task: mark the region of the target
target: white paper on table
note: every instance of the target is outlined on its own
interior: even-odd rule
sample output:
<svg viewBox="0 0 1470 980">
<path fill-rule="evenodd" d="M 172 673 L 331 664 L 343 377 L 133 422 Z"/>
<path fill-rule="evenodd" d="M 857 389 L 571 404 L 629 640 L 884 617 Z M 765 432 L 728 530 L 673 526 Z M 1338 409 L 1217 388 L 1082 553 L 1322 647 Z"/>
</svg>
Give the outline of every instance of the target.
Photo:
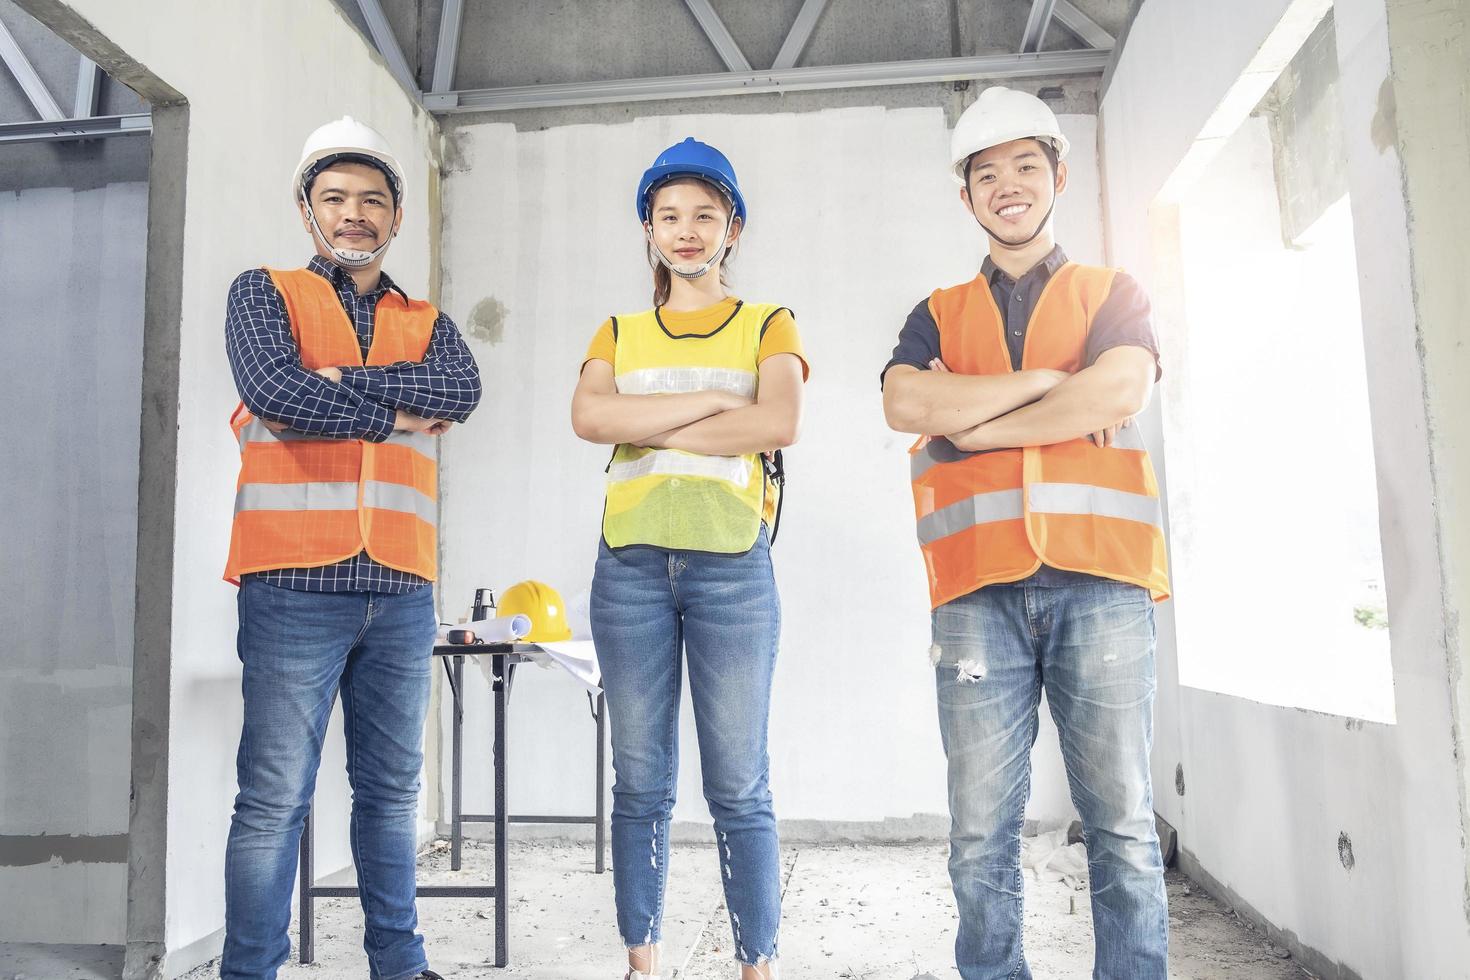
<svg viewBox="0 0 1470 980">
<path fill-rule="evenodd" d="M 447 633 L 452 630 L 468 630 L 474 633 L 479 643 L 503 643 L 514 642 L 524 637 L 530 632 L 532 625 L 530 618 L 521 614 L 511 616 L 483 619 L 456 625 L 440 625 L 438 637 L 440 643 L 447 642 Z"/>
<path fill-rule="evenodd" d="M 600 693 L 600 670 L 593 642 L 589 640 L 570 640 L 554 642 L 543 642 L 536 644 L 550 661 L 565 670 L 580 684 L 594 695 Z"/>
</svg>

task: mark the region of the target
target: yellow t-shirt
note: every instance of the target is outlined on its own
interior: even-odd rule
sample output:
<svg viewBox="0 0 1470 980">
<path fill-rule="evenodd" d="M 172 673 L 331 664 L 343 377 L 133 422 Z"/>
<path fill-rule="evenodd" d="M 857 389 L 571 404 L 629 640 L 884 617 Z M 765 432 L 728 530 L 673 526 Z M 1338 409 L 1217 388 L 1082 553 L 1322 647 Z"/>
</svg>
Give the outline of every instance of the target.
<svg viewBox="0 0 1470 980">
<path fill-rule="evenodd" d="M 804 381 L 809 377 L 809 368 L 794 319 L 790 311 L 783 308 L 776 311 L 763 326 L 757 359 L 758 364 L 774 354 L 787 353 L 795 354 L 801 361 Z M 680 312 L 660 308 L 660 318 L 670 331 L 685 334 L 711 333 L 723 325 L 734 311 L 738 300 L 734 297 L 728 297 L 718 303 L 700 310 Z M 602 323 L 595 334 L 582 363 L 595 358 L 615 365 L 616 341 L 613 319 L 609 318 Z"/>
</svg>

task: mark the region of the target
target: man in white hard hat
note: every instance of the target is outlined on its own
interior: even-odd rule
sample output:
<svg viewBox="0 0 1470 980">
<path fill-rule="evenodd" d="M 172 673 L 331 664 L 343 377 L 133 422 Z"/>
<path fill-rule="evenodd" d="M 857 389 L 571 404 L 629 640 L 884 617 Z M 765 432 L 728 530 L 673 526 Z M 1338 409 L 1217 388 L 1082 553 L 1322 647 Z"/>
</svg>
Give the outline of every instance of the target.
<svg viewBox="0 0 1470 980">
<path fill-rule="evenodd" d="M 385 254 L 403 219 L 404 172 L 380 133 L 346 116 L 311 133 L 291 182 L 292 197 L 316 253 L 302 270 L 250 269 L 229 288 L 226 349 L 242 402 L 231 421 L 242 457 L 226 578 L 240 584 L 238 653 L 243 665 L 244 720 L 237 762 L 239 786 L 226 853 L 226 929 L 220 976 L 233 980 L 269 980 L 289 954 L 288 926 L 300 835 L 312 794 L 331 707 L 340 691 L 352 795 L 351 842 L 365 920 L 364 943 L 373 980 L 433 979 L 416 926 L 415 867 L 419 778 L 436 621 L 431 583 L 436 575 L 437 436 L 468 417 L 482 396 L 477 366 L 453 322 L 426 302 L 411 299 L 381 270 Z"/>
<path fill-rule="evenodd" d="M 950 160 L 962 203 L 989 239 L 989 254 L 974 281 L 933 292 L 910 313 L 883 376 L 885 413 L 891 428 L 920 435 L 910 460 L 919 541 L 929 581 L 939 720 L 947 759 L 952 820 L 950 870 L 960 916 L 955 957 L 964 980 L 1031 976 L 1023 953 L 1020 842 L 1041 691 L 1057 723 L 1073 799 L 1081 816 L 1088 853 L 1098 980 L 1164 980 L 1167 969 L 1167 906 L 1151 793 L 1149 760 L 1154 690 L 1154 604 L 1169 593 L 1162 519 L 1152 463 L 1130 419 L 1145 407 L 1158 374 L 1158 351 L 1147 298 L 1136 281 L 1121 271 L 1071 263 L 1053 240 L 1052 214 L 1067 182 L 1067 141 L 1049 107 L 1031 94 L 998 87 L 986 89 L 955 125 Z"/>
</svg>

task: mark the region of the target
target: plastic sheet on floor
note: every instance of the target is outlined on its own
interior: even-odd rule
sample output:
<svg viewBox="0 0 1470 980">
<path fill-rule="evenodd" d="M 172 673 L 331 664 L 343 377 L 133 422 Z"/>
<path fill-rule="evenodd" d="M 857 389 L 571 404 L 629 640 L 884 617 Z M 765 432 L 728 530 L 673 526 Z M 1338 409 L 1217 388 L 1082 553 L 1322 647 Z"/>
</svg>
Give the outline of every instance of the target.
<svg viewBox="0 0 1470 980">
<path fill-rule="evenodd" d="M 1074 889 L 1081 889 L 1087 885 L 1088 871 L 1087 856 L 1084 843 L 1068 843 L 1068 830 L 1063 828 L 1022 839 L 1022 865 L 1040 880 L 1064 882 Z"/>
</svg>

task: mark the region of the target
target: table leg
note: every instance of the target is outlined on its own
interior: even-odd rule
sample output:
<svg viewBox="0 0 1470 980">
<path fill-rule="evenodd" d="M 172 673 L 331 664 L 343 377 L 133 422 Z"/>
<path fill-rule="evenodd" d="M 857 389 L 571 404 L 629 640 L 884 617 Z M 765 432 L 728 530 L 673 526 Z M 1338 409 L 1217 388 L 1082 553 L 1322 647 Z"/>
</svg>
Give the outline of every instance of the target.
<svg viewBox="0 0 1470 980">
<path fill-rule="evenodd" d="M 495 871 L 495 967 L 508 966 L 508 929 L 507 900 L 508 881 L 507 864 L 508 810 L 506 788 L 506 731 L 507 689 L 511 680 L 511 667 L 502 654 L 495 657 L 493 761 L 495 774 L 495 834 L 494 849 Z"/>
<path fill-rule="evenodd" d="M 311 964 L 314 960 L 314 915 L 312 889 L 314 883 L 312 819 L 312 809 L 309 805 L 303 824 L 299 852 L 299 959 L 302 964 Z"/>
<path fill-rule="evenodd" d="M 595 873 L 602 874 L 606 870 L 604 861 L 606 825 L 605 802 L 605 737 L 606 715 L 605 697 L 600 691 L 597 697 L 596 728 L 596 786 Z"/>
<path fill-rule="evenodd" d="M 461 868 L 461 857 L 463 830 L 462 823 L 462 774 L 463 678 L 464 656 L 455 655 L 452 662 L 453 682 L 452 760 L 451 793 L 451 869 L 458 872 Z"/>
</svg>

